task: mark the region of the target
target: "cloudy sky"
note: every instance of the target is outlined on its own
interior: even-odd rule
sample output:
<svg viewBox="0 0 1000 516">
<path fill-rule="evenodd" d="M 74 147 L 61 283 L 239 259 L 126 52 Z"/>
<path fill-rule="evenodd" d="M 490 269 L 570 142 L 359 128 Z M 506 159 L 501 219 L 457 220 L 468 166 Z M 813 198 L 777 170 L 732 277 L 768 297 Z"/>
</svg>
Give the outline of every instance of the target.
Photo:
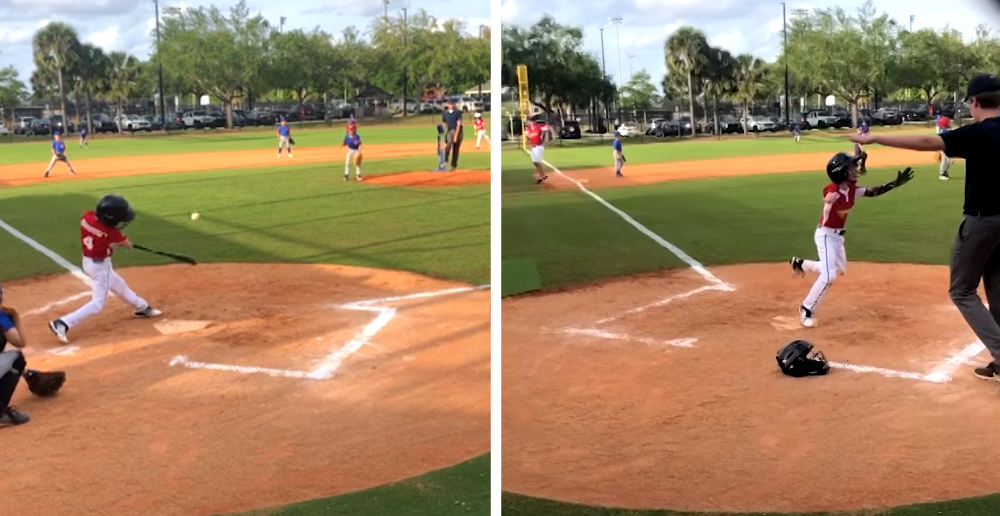
<svg viewBox="0 0 1000 516">
<path fill-rule="evenodd" d="M 619 54 L 621 75 L 627 79 L 634 72 L 644 69 L 652 75 L 655 84 L 659 85 L 665 73 L 663 46 L 668 35 L 681 25 L 690 25 L 703 29 L 711 44 L 726 48 L 735 53 L 750 52 L 769 61 L 777 55 L 781 46 L 782 8 L 780 0 L 551 0 L 540 3 L 536 0 L 501 0 L 502 24 L 528 26 L 547 13 L 561 23 L 581 27 L 584 32 L 586 50 L 601 58 L 601 28 L 603 32 L 606 71 L 616 82 L 619 75 Z M 908 25 L 909 17 L 914 14 L 913 28 L 942 27 L 947 24 L 971 36 L 977 24 L 986 21 L 995 29 L 1000 29 L 1000 12 L 988 6 L 987 0 L 874 0 L 875 8 Z M 852 13 L 863 4 L 864 0 L 812 0 L 805 2 L 788 0 L 787 9 L 827 8 L 837 4 Z M 612 17 L 622 17 L 618 36 L 615 27 L 608 21 Z"/>
<path fill-rule="evenodd" d="M 153 0 L 0 0 L 0 67 L 14 64 L 26 84 L 33 70 L 31 42 L 34 31 L 52 21 L 63 21 L 75 27 L 83 41 L 96 44 L 107 50 L 125 50 L 145 60 L 155 40 L 150 35 L 155 25 Z M 384 4 L 382 0 L 247 0 L 252 13 L 260 13 L 277 25 L 281 16 L 287 17 L 285 29 L 320 27 L 330 33 L 339 33 L 343 28 L 353 25 L 366 31 L 372 16 L 383 14 Z M 401 15 L 400 8 L 407 8 L 411 14 L 421 9 L 438 18 L 456 18 L 465 21 L 470 32 L 477 33 L 480 24 L 490 25 L 490 0 L 392 0 L 388 7 L 390 15 Z M 191 7 L 214 5 L 224 9 L 236 4 L 238 0 L 160 0 L 161 9 L 168 6 Z"/>
</svg>

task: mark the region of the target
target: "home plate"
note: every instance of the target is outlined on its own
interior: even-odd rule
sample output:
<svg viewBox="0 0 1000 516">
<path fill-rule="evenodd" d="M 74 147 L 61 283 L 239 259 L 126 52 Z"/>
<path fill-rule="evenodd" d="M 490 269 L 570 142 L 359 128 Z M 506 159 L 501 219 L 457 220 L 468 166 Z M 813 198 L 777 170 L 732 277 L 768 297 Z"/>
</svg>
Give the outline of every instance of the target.
<svg viewBox="0 0 1000 516">
<path fill-rule="evenodd" d="M 797 329 L 801 326 L 801 322 L 796 318 L 788 316 L 776 316 L 771 324 L 775 329 L 780 330 L 788 331 Z"/>
<path fill-rule="evenodd" d="M 162 335 L 168 335 L 195 331 L 203 329 L 210 325 L 213 321 L 168 320 L 165 320 L 154 325 L 154 326 Z"/>
</svg>

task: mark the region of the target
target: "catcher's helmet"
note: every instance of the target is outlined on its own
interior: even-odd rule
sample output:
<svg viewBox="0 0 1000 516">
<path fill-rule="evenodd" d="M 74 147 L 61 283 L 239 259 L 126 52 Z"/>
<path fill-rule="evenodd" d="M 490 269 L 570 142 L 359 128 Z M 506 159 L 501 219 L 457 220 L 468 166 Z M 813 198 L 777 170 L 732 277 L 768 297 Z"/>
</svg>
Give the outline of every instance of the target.
<svg viewBox="0 0 1000 516">
<path fill-rule="evenodd" d="M 135 214 L 128 201 L 120 195 L 116 194 L 107 194 L 100 199 L 97 205 L 95 212 L 99 221 L 109 226 L 121 229 L 127 226 L 135 218 Z"/>
<path fill-rule="evenodd" d="M 855 166 L 861 160 L 861 156 L 855 156 L 845 153 L 838 153 L 830 159 L 827 165 L 827 173 L 831 181 L 835 183 L 840 183 L 848 180 L 848 173 L 851 166 Z"/>
<path fill-rule="evenodd" d="M 784 374 L 795 377 L 800 377 L 812 375 L 825 375 L 829 370 L 829 364 L 824 354 L 820 350 L 813 351 L 813 345 L 806 341 L 800 340 L 795 340 L 784 346 L 777 354 L 777 361 L 779 366 Z"/>
</svg>

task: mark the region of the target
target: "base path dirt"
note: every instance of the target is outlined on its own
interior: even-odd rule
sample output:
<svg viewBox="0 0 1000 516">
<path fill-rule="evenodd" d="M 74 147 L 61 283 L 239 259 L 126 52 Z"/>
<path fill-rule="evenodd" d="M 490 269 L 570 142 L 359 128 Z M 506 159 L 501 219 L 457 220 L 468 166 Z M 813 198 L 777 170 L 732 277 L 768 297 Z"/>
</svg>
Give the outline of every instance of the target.
<svg viewBox="0 0 1000 516">
<path fill-rule="evenodd" d="M 814 277 L 793 278 L 788 263 L 717 267 L 711 271 L 734 287 L 735 291 L 707 290 L 661 302 L 706 285 L 705 280 L 689 269 L 619 280 L 563 292 L 504 299 L 502 405 L 503 489 L 532 496 L 593 505 L 695 511 L 797 512 L 869 509 L 982 495 L 1000 491 L 1000 476 L 987 474 L 975 462 L 1000 450 L 1000 396 L 996 382 L 983 382 L 972 375 L 972 364 L 989 362 L 986 351 L 954 357 L 976 339 L 947 296 L 949 270 L 942 266 L 850 263 L 816 314 L 818 327 L 802 328 L 796 312 Z M 806 339 L 840 365 L 919 373 L 950 372 L 951 381 L 943 383 L 838 368 L 823 377 L 793 378 L 781 374 L 774 357 L 779 349 L 793 339 Z"/>
<path fill-rule="evenodd" d="M 57 398 L 34 398 L 22 384 L 12 402 L 33 417 L 27 425 L 0 429 L 2 443 L 18 443 L 15 460 L 0 461 L 0 488 L 5 500 L 15 500 L 19 516 L 140 514 L 146 516 L 190 516 L 233 512 L 339 494 L 393 482 L 468 460 L 490 450 L 490 353 L 489 290 L 481 290 L 366 304 L 367 309 L 346 309 L 335 306 L 358 301 L 459 288 L 463 285 L 403 272 L 326 265 L 206 264 L 123 269 L 119 271 L 134 289 L 164 311 L 163 318 L 137 321 L 119 299 L 111 298 L 104 312 L 70 331 L 71 346 L 61 346 L 47 330 L 45 322 L 83 304 L 84 298 L 51 308 L 52 303 L 87 291 L 80 281 L 66 274 L 5 283 L 5 302 L 26 314 L 29 368 L 67 371 L 68 380 Z M 280 376 L 277 371 L 306 371 L 325 363 L 334 376 L 326 380 Z M 256 372 L 238 372 L 239 367 L 261 369 Z"/>
<path fill-rule="evenodd" d="M 68 156 L 80 177 L 110 177 L 148 174 L 271 166 L 286 164 L 317 163 L 333 163 L 342 166 L 347 151 L 340 147 L 306 147 L 295 149 L 294 158 L 283 157 L 278 160 L 276 150 L 247 150 L 105 158 L 78 158 L 82 153 L 69 153 Z M 57 163 L 49 179 L 43 177 L 50 155 L 40 155 L 40 162 L 34 163 L 0 166 L 0 187 L 53 181 L 77 179 L 70 175 L 64 164 Z M 426 156 L 429 166 L 436 165 L 438 158 L 435 146 L 426 144 L 384 144 L 380 145 L 364 145 L 363 152 L 365 160 Z M 479 149 L 471 148 L 462 153 L 490 152 L 488 148 Z"/>
<path fill-rule="evenodd" d="M 755 156 L 644 164 L 626 164 L 623 170 L 624 178 L 616 178 L 614 168 L 565 169 L 561 171 L 589 187 L 631 186 L 677 180 L 710 177 L 721 177 L 814 171 L 825 176 L 826 165 L 832 155 L 828 153 L 805 153 L 799 154 Z M 939 154 L 886 148 L 868 150 L 869 157 L 866 163 L 868 168 L 916 166 L 937 161 Z M 542 187 L 554 189 L 576 188 L 575 184 L 556 174 L 549 174 L 549 179 Z M 669 146 L 664 146 L 664 153 L 669 153 Z"/>
<path fill-rule="evenodd" d="M 390 186 L 416 186 L 429 187 L 452 186 L 489 183 L 491 175 L 489 170 L 458 170 L 447 172 L 411 172 L 376 175 L 365 181 L 369 183 Z"/>
</svg>

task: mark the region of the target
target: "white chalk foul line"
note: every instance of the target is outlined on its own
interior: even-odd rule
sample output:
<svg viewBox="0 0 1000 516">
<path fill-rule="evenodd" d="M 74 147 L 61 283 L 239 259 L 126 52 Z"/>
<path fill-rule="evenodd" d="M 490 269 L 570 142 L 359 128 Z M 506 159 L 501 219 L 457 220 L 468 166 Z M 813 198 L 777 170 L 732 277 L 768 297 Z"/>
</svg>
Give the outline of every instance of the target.
<svg viewBox="0 0 1000 516">
<path fill-rule="evenodd" d="M 263 374 L 274 377 L 283 377 L 303 379 L 320 379 L 310 377 L 310 373 L 306 371 L 302 371 L 256 367 L 241 366 L 226 364 L 210 363 L 191 361 L 185 356 L 175 356 L 167 363 L 171 366 L 181 366 L 194 369 L 202 369 L 233 372 L 247 374 Z"/>
<path fill-rule="evenodd" d="M 543 160 L 542 163 L 550 168 L 555 172 L 573 183 L 582 191 L 616 214 L 636 229 L 678 257 L 713 285 L 729 285 L 709 271 L 700 263 L 679 248 L 637 221 L 625 212 L 616 207 L 584 186 L 581 182 L 567 175 L 550 163 Z"/>
<path fill-rule="evenodd" d="M 352 309 L 358 307 L 365 307 L 380 304 L 384 304 L 398 301 L 434 297 L 474 291 L 478 290 L 489 289 L 490 285 L 482 285 L 470 287 L 463 287 L 434 291 L 372 299 L 357 301 L 345 304 L 331 305 L 340 308 Z"/>
<path fill-rule="evenodd" d="M 611 340 L 632 341 L 654 346 L 667 346 L 687 348 L 692 348 L 699 339 L 693 338 L 673 339 L 664 341 L 645 337 L 634 337 L 629 334 L 609 332 L 597 329 L 579 328 L 570 328 L 563 329 L 563 332 L 571 335 L 580 335 Z"/>
<path fill-rule="evenodd" d="M 16 238 L 20 240 L 47 257 L 57 264 L 65 269 L 88 286 L 92 286 L 92 280 L 78 267 L 74 265 L 56 253 L 11 226 L 0 218 L 0 227 Z"/>
<path fill-rule="evenodd" d="M 949 357 L 928 374 L 926 376 L 931 379 L 946 382 L 950 380 L 954 372 L 961 366 L 966 364 L 973 358 L 985 350 L 985 346 L 977 339 Z"/>
<path fill-rule="evenodd" d="M 352 307 L 346 309 L 371 311 L 380 313 L 377 317 L 367 325 L 343 346 L 326 357 L 310 374 L 310 378 L 326 379 L 331 378 L 344 361 L 371 341 L 371 339 L 393 319 L 398 311 L 394 308 L 382 308 Z"/>
<path fill-rule="evenodd" d="M 929 375 L 913 372 L 903 371 L 869 366 L 852 364 L 837 362 L 828 362 L 831 368 L 843 369 L 858 373 L 868 373 L 877 374 L 889 378 L 900 378 L 935 383 L 945 383 L 949 381 L 950 377 L 945 379 L 937 378 L 933 378 Z"/>
<path fill-rule="evenodd" d="M 92 292 L 83 292 L 48 304 L 25 313 L 25 315 L 39 315 L 48 311 L 57 306 L 63 305 L 92 295 Z"/>
<path fill-rule="evenodd" d="M 674 295 L 627 311 L 620 315 L 613 316 L 598 320 L 595 324 L 604 324 L 610 322 L 629 316 L 637 314 L 650 308 L 658 307 L 666 305 L 676 300 L 687 298 L 700 293 L 712 290 L 731 291 L 736 290 L 729 285 L 724 283 L 706 285 L 684 293 Z"/>
</svg>

